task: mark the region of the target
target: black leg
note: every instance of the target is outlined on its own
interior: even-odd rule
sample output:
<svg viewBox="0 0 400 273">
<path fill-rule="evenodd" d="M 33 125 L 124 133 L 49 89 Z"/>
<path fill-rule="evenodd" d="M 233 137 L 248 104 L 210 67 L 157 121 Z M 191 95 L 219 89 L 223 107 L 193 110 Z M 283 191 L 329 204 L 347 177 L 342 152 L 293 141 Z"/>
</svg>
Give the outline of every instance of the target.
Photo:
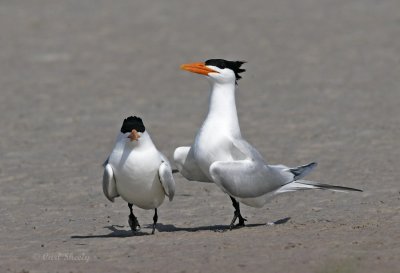
<svg viewBox="0 0 400 273">
<path fill-rule="evenodd" d="M 232 200 L 232 204 L 235 209 L 234 216 L 232 220 L 230 225 L 230 229 L 232 229 L 237 218 L 239 218 L 239 224 L 238 222 L 237 227 L 240 227 L 245 226 L 245 221 L 247 221 L 247 219 L 243 218 L 240 212 L 240 206 L 239 202 L 237 202 L 234 198 L 230 196 L 231 200 Z"/>
<path fill-rule="evenodd" d="M 133 204 L 128 203 L 128 206 L 130 210 L 130 213 L 128 221 L 129 225 L 131 228 L 132 232 L 135 232 L 140 230 L 140 225 L 137 218 L 136 217 L 133 213 L 133 212 L 132 208 Z"/>
<path fill-rule="evenodd" d="M 158 220 L 157 208 L 155 208 L 155 213 L 153 217 L 153 225 L 152 234 L 156 233 L 155 232 L 156 224 Z"/>
</svg>

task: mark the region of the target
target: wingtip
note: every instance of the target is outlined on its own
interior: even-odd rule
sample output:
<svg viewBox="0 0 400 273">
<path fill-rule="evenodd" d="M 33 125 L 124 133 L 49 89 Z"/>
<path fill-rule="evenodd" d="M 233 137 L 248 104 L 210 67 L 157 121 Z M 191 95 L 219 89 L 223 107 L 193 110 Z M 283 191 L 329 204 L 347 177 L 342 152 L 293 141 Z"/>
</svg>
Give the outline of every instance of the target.
<svg viewBox="0 0 400 273">
<path fill-rule="evenodd" d="M 166 192 L 166 195 L 171 203 L 172 200 L 173 202 L 174 196 L 175 193 L 174 192 L 170 192 L 167 194 Z"/>
<path fill-rule="evenodd" d="M 114 203 L 114 198 L 113 198 L 106 196 L 106 197 L 110 202 Z"/>
</svg>

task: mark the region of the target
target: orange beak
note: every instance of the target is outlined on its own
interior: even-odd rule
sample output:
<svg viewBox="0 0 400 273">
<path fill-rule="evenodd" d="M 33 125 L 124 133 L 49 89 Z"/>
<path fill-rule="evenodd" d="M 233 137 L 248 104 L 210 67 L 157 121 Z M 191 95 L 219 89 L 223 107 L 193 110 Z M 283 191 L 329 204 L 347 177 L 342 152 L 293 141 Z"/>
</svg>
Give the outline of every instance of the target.
<svg viewBox="0 0 400 273">
<path fill-rule="evenodd" d="M 137 140 L 141 137 L 140 136 L 136 130 L 134 128 L 131 133 L 128 137 L 128 139 L 129 137 L 131 141 L 135 141 L 133 140 L 139 141 Z"/>
<path fill-rule="evenodd" d="M 179 67 L 183 70 L 184 70 L 195 73 L 204 75 L 208 75 L 210 73 L 220 73 L 216 71 L 207 67 L 204 63 L 198 62 L 200 63 L 183 64 Z"/>
</svg>

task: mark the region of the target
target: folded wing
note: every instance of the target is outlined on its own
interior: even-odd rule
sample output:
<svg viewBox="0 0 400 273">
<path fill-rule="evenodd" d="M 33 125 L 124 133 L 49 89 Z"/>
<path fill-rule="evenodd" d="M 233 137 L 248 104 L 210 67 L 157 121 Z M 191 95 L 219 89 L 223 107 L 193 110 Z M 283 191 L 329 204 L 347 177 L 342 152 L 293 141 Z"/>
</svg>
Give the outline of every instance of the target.
<svg viewBox="0 0 400 273">
<path fill-rule="evenodd" d="M 277 172 L 268 168 L 269 167 L 257 161 L 247 160 L 239 160 L 235 161 L 218 161 L 213 163 L 210 167 L 210 173 L 215 183 L 221 187 L 225 191 L 233 197 L 244 198 L 251 198 L 258 197 L 279 188 L 286 183 L 287 183 L 285 177 L 281 175 Z"/>
<path fill-rule="evenodd" d="M 169 201 L 172 201 L 175 193 L 175 182 L 172 174 L 172 170 L 168 161 L 164 161 L 160 164 L 159 171 L 159 175 L 160 181 L 164 189 L 165 194 L 169 197 Z"/>
<path fill-rule="evenodd" d="M 114 202 L 114 198 L 119 196 L 119 195 L 116 188 L 116 183 L 114 175 L 113 170 L 110 164 L 106 164 L 104 168 L 103 179 L 103 190 L 104 194 L 107 198 L 109 200 L 112 202 Z"/>
</svg>

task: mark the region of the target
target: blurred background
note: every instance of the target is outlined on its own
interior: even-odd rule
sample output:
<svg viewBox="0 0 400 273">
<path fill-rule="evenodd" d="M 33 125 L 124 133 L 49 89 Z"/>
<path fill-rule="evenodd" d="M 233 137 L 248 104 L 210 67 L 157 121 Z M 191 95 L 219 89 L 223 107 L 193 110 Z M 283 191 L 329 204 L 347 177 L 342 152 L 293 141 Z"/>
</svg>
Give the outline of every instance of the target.
<svg viewBox="0 0 400 273">
<path fill-rule="evenodd" d="M 398 169 L 400 122 L 400 2 L 396 0 L 347 0 L 189 1 L 77 0 L 60 1 L 44 0 L 0 0 L 0 162 L 1 262 L 3 269 L 15 272 L 44 269 L 42 260 L 33 259 L 33 254 L 64 252 L 85 253 L 98 263 L 46 263 L 49 271 L 61 265 L 67 271 L 127 269 L 134 263 L 138 269 L 165 269 L 162 257 L 155 264 L 149 255 L 136 260 L 124 254 L 135 240 L 150 255 L 154 250 L 146 240 L 152 240 L 152 247 L 163 249 L 160 245 L 184 238 L 212 247 L 192 252 L 193 245 L 181 245 L 167 248 L 170 255 L 186 259 L 166 268 L 172 271 L 192 270 L 202 272 L 206 263 L 209 271 L 224 269 L 237 272 L 243 269 L 237 262 L 254 271 L 262 271 L 266 262 L 272 269 L 287 271 L 301 269 L 305 272 L 334 272 L 337 265 L 356 272 L 395 272 L 399 267 L 399 194 Z M 309 179 L 327 183 L 362 188 L 365 192 L 359 196 L 311 192 L 282 196 L 265 209 L 243 208 L 252 224 L 291 216 L 293 220 L 281 231 L 256 228 L 221 236 L 201 230 L 195 234 L 184 232 L 159 233 L 156 239 L 128 238 L 113 255 L 109 254 L 127 233 L 112 233 L 108 239 L 88 238 L 78 242 L 70 237 L 107 234 L 106 224 L 127 225 L 128 210 L 122 200 L 110 205 L 101 191 L 102 163 L 111 149 L 124 117 L 135 114 L 142 117 L 156 144 L 170 159 L 176 146 L 190 145 L 207 111 L 208 83 L 202 77 L 179 70 L 180 64 L 207 60 L 212 58 L 247 61 L 237 92 L 237 103 L 242 133 L 272 164 L 282 163 L 293 166 L 318 161 L 320 165 Z M 178 195 L 175 202 L 162 205 L 161 222 L 194 229 L 228 223 L 232 212 L 229 199 L 213 185 L 190 183 L 177 174 Z M 324 240 L 294 229 L 300 223 L 320 232 L 329 231 Z M 238 247 L 224 245 L 226 236 L 243 240 Z M 301 239 L 304 249 L 279 247 Z M 152 212 L 138 211 L 144 222 L 151 222 Z M 292 251 L 300 265 L 285 260 L 288 251 Z M 257 241 L 266 243 L 245 254 Z M 269 258 L 258 259 L 261 250 Z M 241 232 L 252 238 L 245 240 Z M 281 251 L 272 251 L 276 245 Z"/>
</svg>

